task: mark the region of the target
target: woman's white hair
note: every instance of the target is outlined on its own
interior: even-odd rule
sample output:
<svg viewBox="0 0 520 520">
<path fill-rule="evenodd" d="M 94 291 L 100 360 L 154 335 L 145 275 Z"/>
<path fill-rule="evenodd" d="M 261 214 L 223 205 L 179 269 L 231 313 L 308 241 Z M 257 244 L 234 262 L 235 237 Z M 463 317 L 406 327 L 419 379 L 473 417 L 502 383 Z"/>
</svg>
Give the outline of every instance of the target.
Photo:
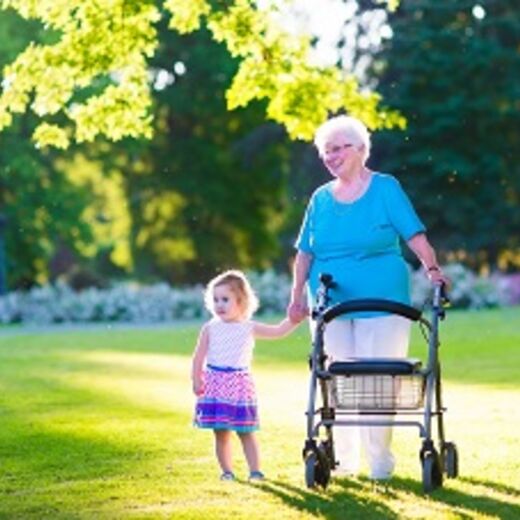
<svg viewBox="0 0 520 520">
<path fill-rule="evenodd" d="M 321 156 L 323 153 L 327 142 L 334 134 L 341 134 L 348 138 L 351 142 L 357 146 L 364 146 L 363 161 L 365 162 L 370 155 L 371 141 L 370 133 L 365 125 L 358 119 L 352 116 L 340 115 L 329 119 L 318 128 L 315 133 L 314 143 Z"/>
</svg>

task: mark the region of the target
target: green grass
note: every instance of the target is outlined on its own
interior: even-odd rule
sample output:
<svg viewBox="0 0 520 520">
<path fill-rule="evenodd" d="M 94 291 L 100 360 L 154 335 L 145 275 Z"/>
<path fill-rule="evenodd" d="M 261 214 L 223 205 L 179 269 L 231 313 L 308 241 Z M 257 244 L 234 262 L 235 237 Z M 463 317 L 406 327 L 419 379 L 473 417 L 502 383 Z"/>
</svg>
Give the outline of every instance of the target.
<svg viewBox="0 0 520 520">
<path fill-rule="evenodd" d="M 306 359 L 310 343 L 305 325 L 287 340 L 258 343 L 254 369 L 259 390 L 262 429 L 259 435 L 267 481 L 254 487 L 245 481 L 246 468 L 236 443 L 236 471 L 240 478 L 236 483 L 220 483 L 213 453 L 211 433 L 191 427 L 192 399 L 189 378 L 190 358 L 198 326 L 139 329 L 111 327 L 54 331 L 26 331 L 10 327 L 0 333 L 0 518 L 75 518 L 276 519 L 356 518 L 520 518 L 519 374 L 520 307 L 501 311 L 452 312 L 442 326 L 442 358 L 447 437 L 458 444 L 461 463 L 461 478 L 445 482 L 445 487 L 426 497 L 422 494 L 418 458 L 420 440 L 416 430 L 396 429 L 393 443 L 398 460 L 396 475 L 386 491 L 373 489 L 366 477 L 333 480 L 326 492 L 309 491 L 304 486 L 301 450 L 305 432 L 305 414 L 309 377 Z M 426 351 L 419 333 L 414 334 L 413 355 Z"/>
</svg>

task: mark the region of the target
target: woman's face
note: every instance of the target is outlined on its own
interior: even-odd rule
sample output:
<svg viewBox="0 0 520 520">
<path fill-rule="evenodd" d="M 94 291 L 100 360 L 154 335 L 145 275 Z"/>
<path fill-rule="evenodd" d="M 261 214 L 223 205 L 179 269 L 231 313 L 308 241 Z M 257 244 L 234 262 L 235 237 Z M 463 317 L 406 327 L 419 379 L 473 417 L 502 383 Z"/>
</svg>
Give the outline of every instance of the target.
<svg viewBox="0 0 520 520">
<path fill-rule="evenodd" d="M 239 321 L 243 316 L 243 310 L 236 295 L 228 284 L 221 284 L 214 287 L 213 294 L 213 305 L 214 313 L 224 321 Z"/>
<path fill-rule="evenodd" d="M 321 159 L 331 174 L 336 177 L 344 177 L 350 175 L 353 169 L 363 165 L 363 160 L 362 153 L 363 145 L 354 144 L 354 140 L 348 136 L 342 133 L 334 133 L 326 141 L 323 148 L 320 152 Z"/>
</svg>

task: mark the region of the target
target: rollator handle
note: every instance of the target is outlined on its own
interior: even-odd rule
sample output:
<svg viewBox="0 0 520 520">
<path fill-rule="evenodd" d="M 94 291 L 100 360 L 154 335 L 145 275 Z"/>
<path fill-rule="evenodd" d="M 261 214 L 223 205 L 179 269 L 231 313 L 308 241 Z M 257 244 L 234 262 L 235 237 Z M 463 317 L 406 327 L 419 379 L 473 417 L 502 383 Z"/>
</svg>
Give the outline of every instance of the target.
<svg viewBox="0 0 520 520">
<path fill-rule="evenodd" d="M 447 287 L 445 283 L 441 283 L 441 301 L 444 307 L 445 306 L 449 306 L 451 303 L 450 299 L 449 299 L 447 291 Z"/>
<path fill-rule="evenodd" d="M 433 305 L 434 310 L 438 313 L 439 318 L 442 320 L 445 318 L 445 313 L 444 308 L 450 306 L 450 301 L 447 295 L 446 283 L 442 282 L 438 282 L 434 284 Z"/>
<path fill-rule="evenodd" d="M 333 276 L 327 273 L 321 273 L 319 276 L 319 280 L 321 284 L 322 284 L 328 289 L 336 287 L 337 284 L 333 281 Z"/>
<path fill-rule="evenodd" d="M 325 273 L 320 273 L 319 277 L 320 285 L 317 292 L 316 300 L 316 304 L 312 311 L 311 316 L 314 319 L 318 319 L 317 318 L 327 307 L 330 301 L 330 298 L 328 294 L 329 290 L 337 286 L 336 282 L 334 282 L 331 274 Z"/>
</svg>

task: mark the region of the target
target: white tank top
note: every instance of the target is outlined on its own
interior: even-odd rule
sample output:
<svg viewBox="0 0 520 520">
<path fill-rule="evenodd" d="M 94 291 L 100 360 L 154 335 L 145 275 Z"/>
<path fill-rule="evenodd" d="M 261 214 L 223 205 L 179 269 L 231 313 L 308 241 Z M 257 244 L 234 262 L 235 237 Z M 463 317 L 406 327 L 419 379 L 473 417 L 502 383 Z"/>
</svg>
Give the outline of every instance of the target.
<svg viewBox="0 0 520 520">
<path fill-rule="evenodd" d="M 220 367 L 247 368 L 251 367 L 252 355 L 254 346 L 253 325 L 252 321 L 230 322 L 226 322 L 219 319 L 213 319 L 208 324 L 209 346 L 208 345 L 207 364 Z"/>
</svg>

